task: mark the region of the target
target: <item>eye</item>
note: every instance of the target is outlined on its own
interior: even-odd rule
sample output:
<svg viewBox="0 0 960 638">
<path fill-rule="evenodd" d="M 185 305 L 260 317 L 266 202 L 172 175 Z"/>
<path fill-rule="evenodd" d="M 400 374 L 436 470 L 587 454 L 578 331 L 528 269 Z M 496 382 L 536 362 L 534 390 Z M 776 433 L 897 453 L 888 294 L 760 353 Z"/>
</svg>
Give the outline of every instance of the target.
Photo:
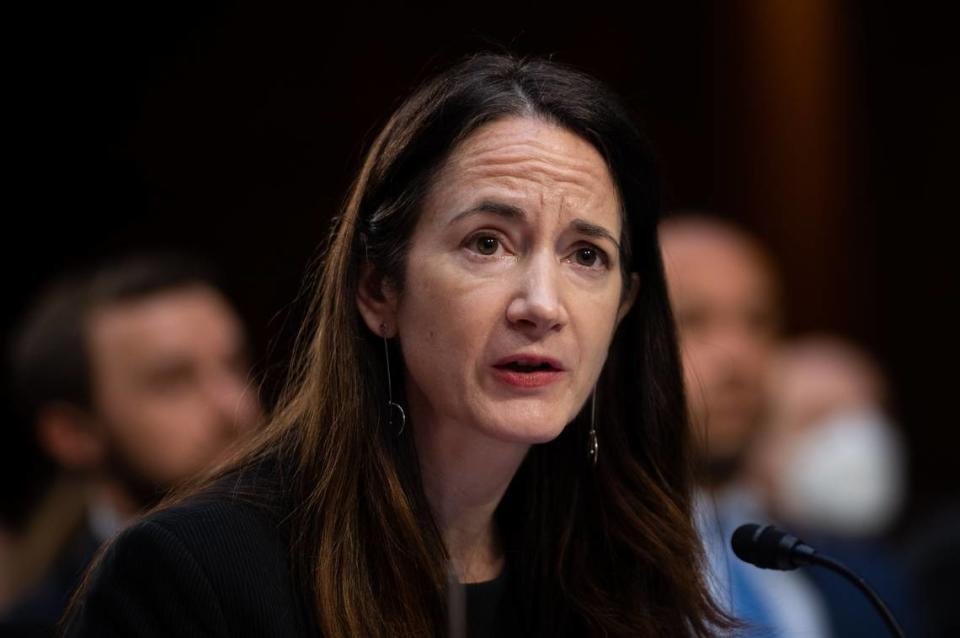
<svg viewBox="0 0 960 638">
<path fill-rule="evenodd" d="M 609 263 L 605 252 L 596 246 L 590 245 L 578 247 L 574 252 L 572 258 L 576 264 L 587 268 L 604 267 Z"/>
<path fill-rule="evenodd" d="M 598 252 L 594 248 L 586 247 L 587 248 L 582 248 L 576 251 L 576 259 L 578 264 L 586 266 L 593 266 L 599 258 Z"/>
<path fill-rule="evenodd" d="M 476 235 L 469 240 L 468 245 L 474 251 L 482 255 L 494 255 L 500 246 L 500 240 L 493 236 L 489 235 Z"/>
</svg>

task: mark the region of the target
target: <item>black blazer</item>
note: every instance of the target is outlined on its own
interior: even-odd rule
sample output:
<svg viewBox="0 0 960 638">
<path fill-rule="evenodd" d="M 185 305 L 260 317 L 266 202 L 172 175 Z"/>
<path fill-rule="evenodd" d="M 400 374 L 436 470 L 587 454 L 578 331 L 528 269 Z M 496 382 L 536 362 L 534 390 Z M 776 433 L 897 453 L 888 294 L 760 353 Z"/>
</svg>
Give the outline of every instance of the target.
<svg viewBox="0 0 960 638">
<path fill-rule="evenodd" d="M 222 481 L 210 494 L 198 495 L 172 508 L 156 511 L 121 534 L 109 547 L 88 577 L 88 583 L 64 622 L 64 635 L 70 638 L 130 638 L 179 637 L 230 638 L 248 636 L 273 636 L 284 637 L 319 636 L 313 616 L 307 609 L 292 576 L 288 560 L 289 532 L 282 523 L 289 504 L 255 505 L 255 501 L 231 495 L 230 483 L 246 494 L 284 493 L 267 479 L 273 472 L 268 471 L 251 482 Z M 508 569 L 495 580 L 466 586 L 466 627 L 471 637 L 520 635 L 517 597 L 508 593 Z"/>
<path fill-rule="evenodd" d="M 286 535 L 271 512 L 234 498 L 200 496 L 167 510 L 159 510 L 122 533 L 109 547 L 90 576 L 84 593 L 64 622 L 66 637 L 161 637 L 316 636 L 311 619 L 294 588 L 288 563 Z"/>
</svg>

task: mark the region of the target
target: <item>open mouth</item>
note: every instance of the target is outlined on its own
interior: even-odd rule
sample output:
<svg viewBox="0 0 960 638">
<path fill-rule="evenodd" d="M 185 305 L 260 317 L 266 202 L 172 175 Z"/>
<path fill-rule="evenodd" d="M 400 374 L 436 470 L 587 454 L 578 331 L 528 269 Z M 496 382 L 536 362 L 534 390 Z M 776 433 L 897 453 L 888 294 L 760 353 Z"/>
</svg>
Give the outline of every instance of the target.
<svg viewBox="0 0 960 638">
<path fill-rule="evenodd" d="M 514 355 L 502 359 L 493 365 L 496 377 L 501 381 L 512 386 L 531 389 L 550 385 L 559 379 L 564 373 L 564 368 L 558 361 L 544 357 L 524 355 Z"/>
<path fill-rule="evenodd" d="M 494 367 L 504 370 L 508 370 L 521 373 L 530 373 L 548 371 L 558 371 L 559 369 L 550 363 L 545 361 L 541 362 L 511 361 Z"/>
</svg>

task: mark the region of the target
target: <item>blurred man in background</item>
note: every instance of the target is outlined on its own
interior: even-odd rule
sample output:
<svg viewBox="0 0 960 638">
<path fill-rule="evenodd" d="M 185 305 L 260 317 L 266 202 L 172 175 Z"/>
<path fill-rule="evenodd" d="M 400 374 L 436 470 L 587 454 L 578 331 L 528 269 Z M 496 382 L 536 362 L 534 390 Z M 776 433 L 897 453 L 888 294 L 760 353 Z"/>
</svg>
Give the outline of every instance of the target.
<svg viewBox="0 0 960 638">
<path fill-rule="evenodd" d="M 49 632 L 59 618 L 72 591 L 95 550 L 173 486 L 220 461 L 240 436 L 252 430 L 261 416 L 256 390 L 251 386 L 245 334 L 237 314 L 207 276 L 175 259 L 140 258 L 113 265 L 88 276 L 67 278 L 42 296 L 27 316 L 13 346 L 12 362 L 14 393 L 46 454 L 61 468 L 65 477 L 51 493 L 54 504 L 40 507 L 34 532 L 55 537 L 46 570 L 5 615 L 6 630 Z M 78 521 L 66 513 L 79 492 Z"/>
<path fill-rule="evenodd" d="M 789 340 L 778 349 L 771 366 L 768 385 L 769 409 L 767 422 L 751 451 L 750 472 L 754 488 L 773 517 L 820 551 L 834 557 L 864 577 L 884 599 L 911 634 L 919 633 L 915 626 L 918 620 L 907 572 L 888 537 L 906 502 L 907 455 L 902 436 L 889 415 L 887 382 L 878 364 L 854 345 L 836 337 L 811 336 Z M 829 572 L 812 569 L 807 572 L 829 599 L 834 631 L 839 636 L 882 635 L 886 630 L 859 591 Z"/>
<path fill-rule="evenodd" d="M 818 637 L 831 635 L 825 603 L 813 584 L 802 573 L 762 571 L 735 558 L 729 548 L 729 537 L 740 524 L 767 520 L 760 502 L 744 482 L 749 451 L 765 420 L 765 383 L 770 359 L 778 342 L 780 323 L 779 283 L 769 257 L 755 240 L 728 222 L 704 215 L 674 215 L 662 223 L 660 236 L 670 295 L 678 327 L 690 416 L 695 439 L 702 492 L 698 508 L 700 527 L 709 562 L 711 584 L 719 601 L 748 624 L 745 635 Z"/>
<path fill-rule="evenodd" d="M 779 520 L 799 531 L 845 539 L 877 538 L 889 532 L 903 506 L 906 494 L 906 454 L 902 438 L 887 412 L 887 386 L 879 367 L 863 352 L 838 338 L 821 336 L 790 340 L 777 351 L 769 376 L 770 411 L 767 424 L 751 453 L 751 474 L 768 510 Z"/>
</svg>

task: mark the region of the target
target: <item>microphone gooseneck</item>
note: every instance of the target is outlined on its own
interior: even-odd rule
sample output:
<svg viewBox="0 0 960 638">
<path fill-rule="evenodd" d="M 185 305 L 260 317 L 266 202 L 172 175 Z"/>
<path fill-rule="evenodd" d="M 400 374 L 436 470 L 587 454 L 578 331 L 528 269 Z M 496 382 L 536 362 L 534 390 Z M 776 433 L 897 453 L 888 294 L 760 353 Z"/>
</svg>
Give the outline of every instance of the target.
<svg viewBox="0 0 960 638">
<path fill-rule="evenodd" d="M 796 537 L 771 525 L 744 524 L 737 528 L 731 538 L 731 546 L 736 556 L 746 562 L 761 568 L 780 570 L 792 570 L 804 565 L 818 565 L 839 574 L 854 584 L 867 598 L 881 616 L 892 635 L 898 638 L 905 638 L 905 634 L 888 607 L 860 576 L 838 561 L 820 553 Z"/>
</svg>

